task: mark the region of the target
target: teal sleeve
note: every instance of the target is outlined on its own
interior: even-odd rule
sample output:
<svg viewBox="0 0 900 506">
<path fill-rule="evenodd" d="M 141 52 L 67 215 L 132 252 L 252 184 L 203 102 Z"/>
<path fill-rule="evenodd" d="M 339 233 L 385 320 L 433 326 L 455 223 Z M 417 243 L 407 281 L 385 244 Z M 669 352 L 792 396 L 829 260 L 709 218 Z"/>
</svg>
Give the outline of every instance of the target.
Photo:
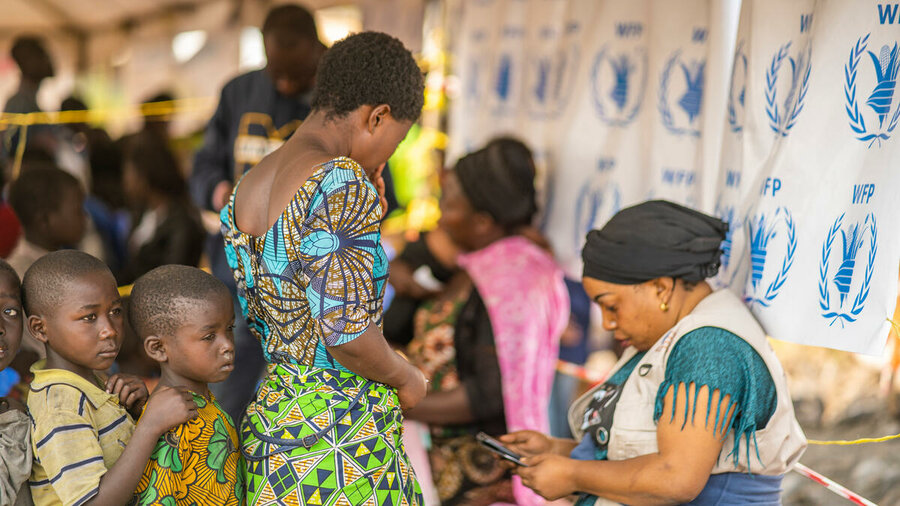
<svg viewBox="0 0 900 506">
<path fill-rule="evenodd" d="M 736 405 L 735 415 L 726 428 L 735 435 L 735 445 L 731 453 L 736 463 L 741 439 L 745 439 L 748 455 L 751 440 L 755 442 L 755 432 L 764 428 L 775 411 L 777 400 L 775 385 L 764 361 L 749 343 L 732 333 L 718 327 L 703 327 L 687 333 L 677 342 L 669 357 L 666 367 L 665 378 L 658 391 L 653 420 L 658 421 L 663 414 L 663 401 L 671 386 L 697 384 L 693 400 L 689 398 L 684 424 L 690 412 L 693 421 L 696 413 L 691 413 L 691 405 L 696 403 L 699 386 L 708 386 L 710 398 L 715 389 L 730 397 L 729 410 Z M 716 428 L 724 423 L 727 411 L 717 406 L 714 420 Z M 707 419 L 714 413 L 708 408 Z M 674 417 L 674 405 L 670 416 Z"/>
</svg>

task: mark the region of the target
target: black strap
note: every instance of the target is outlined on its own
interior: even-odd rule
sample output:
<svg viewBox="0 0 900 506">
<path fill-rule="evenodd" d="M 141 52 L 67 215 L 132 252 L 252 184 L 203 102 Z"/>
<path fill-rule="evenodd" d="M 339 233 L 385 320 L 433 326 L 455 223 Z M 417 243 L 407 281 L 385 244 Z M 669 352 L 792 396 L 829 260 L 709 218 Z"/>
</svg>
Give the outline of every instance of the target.
<svg viewBox="0 0 900 506">
<path fill-rule="evenodd" d="M 248 421 L 250 429 L 254 436 L 261 441 L 270 445 L 279 445 L 280 447 L 258 456 L 254 455 L 248 453 L 243 444 L 241 446 L 241 451 L 247 461 L 260 461 L 274 455 L 290 451 L 294 449 L 302 447 L 308 449 L 312 448 L 315 444 L 329 432 L 346 416 L 358 405 L 362 397 L 374 382 L 368 379 L 365 384 L 361 387 L 358 393 L 351 401 L 348 407 L 339 415 L 337 415 L 332 423 L 314 433 L 299 439 L 291 438 L 277 438 L 260 432 L 252 422 Z"/>
</svg>

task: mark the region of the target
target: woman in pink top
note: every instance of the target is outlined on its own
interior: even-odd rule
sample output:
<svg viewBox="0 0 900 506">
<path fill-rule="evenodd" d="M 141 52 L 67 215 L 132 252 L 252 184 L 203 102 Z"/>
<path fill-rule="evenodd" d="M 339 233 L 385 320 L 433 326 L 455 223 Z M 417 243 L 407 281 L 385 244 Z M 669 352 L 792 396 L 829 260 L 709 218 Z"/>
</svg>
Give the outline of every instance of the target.
<svg viewBox="0 0 900 506">
<path fill-rule="evenodd" d="M 535 170 L 530 150 L 519 141 L 503 138 L 492 141 L 484 148 L 465 156 L 444 179 L 440 227 L 461 250 L 458 261 L 459 270 L 448 279 L 438 295 L 423 302 L 414 316 L 413 336 L 407 348 L 411 362 L 419 366 L 430 380 L 428 396 L 406 416 L 430 425 L 432 440 L 430 458 L 434 481 L 443 505 L 504 503 L 541 504 L 542 500 L 513 480 L 507 470 L 477 444 L 474 436 L 479 430 L 494 435 L 526 428 L 548 430 L 548 406 L 560 335 L 568 320 L 569 303 L 562 273 L 547 250 L 524 236 L 536 211 L 534 182 Z"/>
</svg>

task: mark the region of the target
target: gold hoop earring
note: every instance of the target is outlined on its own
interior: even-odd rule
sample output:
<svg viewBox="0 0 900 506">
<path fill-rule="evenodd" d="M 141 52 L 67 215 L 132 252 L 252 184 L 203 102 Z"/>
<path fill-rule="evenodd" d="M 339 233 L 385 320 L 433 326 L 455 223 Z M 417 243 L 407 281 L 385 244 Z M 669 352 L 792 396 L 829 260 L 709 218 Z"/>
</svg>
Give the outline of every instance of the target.
<svg viewBox="0 0 900 506">
<path fill-rule="evenodd" d="M 661 311 L 666 312 L 668 311 L 668 305 L 664 302 L 662 302 L 659 307 Z"/>
</svg>

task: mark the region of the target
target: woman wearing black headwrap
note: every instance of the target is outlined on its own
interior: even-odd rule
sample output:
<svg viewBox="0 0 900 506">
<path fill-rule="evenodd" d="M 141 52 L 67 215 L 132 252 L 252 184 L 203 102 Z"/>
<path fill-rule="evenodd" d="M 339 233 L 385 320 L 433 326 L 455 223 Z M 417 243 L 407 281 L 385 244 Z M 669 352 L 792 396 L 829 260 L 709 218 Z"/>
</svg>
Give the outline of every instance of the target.
<svg viewBox="0 0 900 506">
<path fill-rule="evenodd" d="M 583 252 L 585 290 L 603 311 L 603 326 L 627 347 L 609 379 L 575 402 L 568 413 L 575 440 L 554 439 L 535 432 L 522 431 L 505 436 L 501 439 L 526 456 L 527 466 L 517 470 L 524 483 L 548 499 L 581 493 L 580 504 L 593 504 L 598 497 L 629 504 L 780 504 L 781 477 L 799 458 L 807 444 L 795 417 L 782 369 L 761 328 L 744 304 L 730 290 L 714 291 L 704 280 L 716 274 L 727 225 L 719 220 L 670 202 L 653 200 L 618 212 L 603 229 L 589 233 Z"/>
<path fill-rule="evenodd" d="M 568 320 L 568 298 L 562 274 L 549 253 L 521 235 L 529 226 L 535 212 L 534 166 L 529 149 L 514 139 L 498 139 L 461 159 L 443 178 L 440 228 L 462 252 L 457 259 L 459 269 L 444 276 L 445 284 L 438 295 L 422 302 L 414 318 L 413 337 L 406 350 L 410 360 L 424 371 L 430 380 L 428 393 L 420 404 L 406 413 L 407 418 L 427 423 L 432 434 L 431 467 L 441 505 L 486 505 L 498 502 L 525 505 L 543 504 L 542 500 L 522 485 L 513 486 L 510 473 L 476 442 L 475 435 L 479 430 L 497 436 L 516 429 L 549 430 L 548 406 L 560 336 Z M 441 263 L 429 260 L 426 247 L 420 263 L 433 267 Z"/>
</svg>

